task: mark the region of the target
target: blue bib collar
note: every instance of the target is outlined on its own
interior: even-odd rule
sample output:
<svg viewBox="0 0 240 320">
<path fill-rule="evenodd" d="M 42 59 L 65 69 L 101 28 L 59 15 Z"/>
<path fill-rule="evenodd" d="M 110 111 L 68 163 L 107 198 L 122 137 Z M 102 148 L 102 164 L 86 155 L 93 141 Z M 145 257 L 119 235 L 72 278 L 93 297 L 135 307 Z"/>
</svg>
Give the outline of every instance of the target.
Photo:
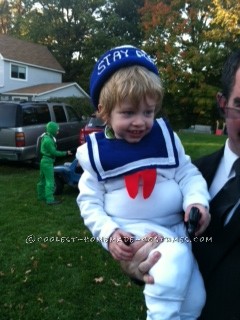
<svg viewBox="0 0 240 320">
<path fill-rule="evenodd" d="M 87 142 L 90 160 L 93 168 L 96 172 L 99 180 L 103 180 L 116 177 L 122 175 L 132 173 L 143 169 L 156 168 L 173 168 L 179 166 L 179 161 L 174 139 L 173 132 L 168 123 L 165 119 L 161 118 L 154 121 L 154 124 L 150 133 L 143 138 L 139 143 L 128 143 L 127 141 L 119 139 L 107 139 L 104 134 L 104 132 L 90 134 L 87 138 Z"/>
</svg>

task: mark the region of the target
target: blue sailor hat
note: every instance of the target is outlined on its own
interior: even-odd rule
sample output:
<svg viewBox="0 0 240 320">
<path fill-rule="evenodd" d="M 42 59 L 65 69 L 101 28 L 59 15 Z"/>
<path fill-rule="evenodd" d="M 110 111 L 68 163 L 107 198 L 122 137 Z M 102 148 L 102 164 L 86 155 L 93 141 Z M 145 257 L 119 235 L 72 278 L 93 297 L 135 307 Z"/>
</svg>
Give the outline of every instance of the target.
<svg viewBox="0 0 240 320">
<path fill-rule="evenodd" d="M 144 51 L 140 49 L 130 45 L 125 45 L 123 46 L 116 47 L 104 53 L 98 60 L 95 65 L 92 73 L 90 79 L 90 94 L 94 107 L 97 109 L 98 106 L 100 93 L 102 88 L 107 81 L 115 72 L 124 67 L 136 65 L 142 66 L 159 76 L 158 70 L 156 66 L 150 56 Z"/>
</svg>

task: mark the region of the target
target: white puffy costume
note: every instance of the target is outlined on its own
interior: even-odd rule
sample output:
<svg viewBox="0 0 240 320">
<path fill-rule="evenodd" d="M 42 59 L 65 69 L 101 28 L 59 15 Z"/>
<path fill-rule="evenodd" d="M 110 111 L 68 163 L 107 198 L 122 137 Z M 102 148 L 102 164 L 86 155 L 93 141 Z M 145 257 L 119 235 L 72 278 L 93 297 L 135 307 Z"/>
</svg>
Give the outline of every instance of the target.
<svg viewBox="0 0 240 320">
<path fill-rule="evenodd" d="M 86 143 L 78 148 L 76 156 L 84 171 L 79 182 L 80 193 L 77 199 L 81 214 L 85 224 L 96 238 L 100 240 L 104 248 L 108 250 L 108 240 L 112 233 L 118 228 L 134 234 L 136 241 L 151 231 L 155 231 L 167 238 L 155 250 L 160 251 L 162 256 L 150 271 L 156 282 L 152 285 L 145 285 L 144 291 L 147 309 L 147 320 L 189 320 L 197 319 L 200 314 L 205 302 L 205 291 L 203 281 L 191 250 L 191 243 L 187 241 L 188 237 L 183 220 L 183 212 L 190 204 L 197 203 L 208 207 L 209 196 L 205 180 L 186 154 L 179 138 L 172 130 L 164 119 L 160 118 L 155 121 L 151 132 L 138 143 L 134 144 L 118 139 L 107 139 L 103 132 L 89 135 Z"/>
</svg>

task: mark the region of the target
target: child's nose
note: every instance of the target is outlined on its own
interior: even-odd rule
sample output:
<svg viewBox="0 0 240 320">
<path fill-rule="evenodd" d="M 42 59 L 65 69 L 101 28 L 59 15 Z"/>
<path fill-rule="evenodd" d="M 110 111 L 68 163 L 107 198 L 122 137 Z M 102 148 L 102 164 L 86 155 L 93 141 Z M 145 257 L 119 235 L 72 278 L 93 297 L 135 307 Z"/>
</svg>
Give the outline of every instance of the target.
<svg viewBox="0 0 240 320">
<path fill-rule="evenodd" d="M 133 124 L 135 125 L 139 125 L 137 126 L 144 124 L 144 117 L 141 115 L 135 115 L 134 119 L 133 120 Z"/>
</svg>

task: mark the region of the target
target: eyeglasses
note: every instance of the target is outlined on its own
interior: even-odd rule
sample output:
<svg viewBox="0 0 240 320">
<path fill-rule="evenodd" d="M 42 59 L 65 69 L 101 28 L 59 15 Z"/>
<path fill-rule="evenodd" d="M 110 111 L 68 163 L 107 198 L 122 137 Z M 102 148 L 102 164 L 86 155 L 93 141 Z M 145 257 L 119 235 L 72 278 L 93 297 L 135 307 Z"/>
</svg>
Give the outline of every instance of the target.
<svg viewBox="0 0 240 320">
<path fill-rule="evenodd" d="M 225 107 L 224 110 L 225 110 L 225 114 L 226 118 L 236 119 L 240 119 L 240 108 L 234 107 Z"/>
</svg>

